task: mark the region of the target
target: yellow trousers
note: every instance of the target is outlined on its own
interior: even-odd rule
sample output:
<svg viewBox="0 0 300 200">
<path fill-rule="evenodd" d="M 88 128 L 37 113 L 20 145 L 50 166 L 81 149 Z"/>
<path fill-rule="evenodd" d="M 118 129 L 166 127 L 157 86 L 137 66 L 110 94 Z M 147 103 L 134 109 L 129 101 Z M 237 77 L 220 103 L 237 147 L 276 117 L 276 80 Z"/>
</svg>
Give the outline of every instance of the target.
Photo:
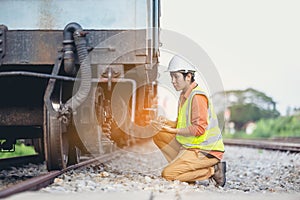
<svg viewBox="0 0 300 200">
<path fill-rule="evenodd" d="M 169 163 L 162 172 L 163 177 L 168 180 L 177 180 L 187 182 L 191 182 L 205 180 L 210 178 L 214 173 L 214 167 L 212 167 L 220 161 L 216 157 L 208 157 L 204 155 L 204 154 L 197 150 L 188 150 L 183 148 L 177 141 L 174 134 L 169 133 L 161 131 L 153 137 L 153 141 L 158 147 L 161 151 Z"/>
</svg>

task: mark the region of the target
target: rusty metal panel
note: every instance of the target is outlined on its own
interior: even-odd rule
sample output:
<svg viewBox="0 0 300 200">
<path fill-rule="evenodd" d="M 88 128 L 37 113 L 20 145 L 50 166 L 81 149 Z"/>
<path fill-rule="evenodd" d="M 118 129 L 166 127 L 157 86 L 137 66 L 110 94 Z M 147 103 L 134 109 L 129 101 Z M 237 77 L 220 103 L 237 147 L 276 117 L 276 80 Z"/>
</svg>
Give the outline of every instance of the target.
<svg viewBox="0 0 300 200">
<path fill-rule="evenodd" d="M 44 31 L 7 31 L 7 49 L 5 57 L 3 59 L 3 64 L 34 64 L 32 65 L 41 64 L 54 64 L 55 59 L 57 55 L 57 51 L 61 50 L 62 46 L 63 36 L 61 31 L 50 31 L 52 32 Z"/>
<path fill-rule="evenodd" d="M 146 39 L 147 30 L 143 29 L 144 30 L 127 31 L 123 31 L 113 36 L 102 42 L 98 43 L 90 54 L 92 64 L 112 64 L 110 63 L 119 64 L 143 64 L 147 63 L 147 58 L 146 60 L 148 49 L 147 51 L 148 46 L 148 42 Z"/>
<path fill-rule="evenodd" d="M 6 53 L 3 59 L 3 65 L 53 65 L 58 54 L 58 51 L 62 51 L 63 47 L 63 31 L 50 31 L 18 30 L 20 31 L 13 30 L 7 32 L 6 47 Z M 97 55 L 94 60 L 98 63 L 107 63 L 108 58 L 114 58 L 119 55 L 123 55 L 128 53 L 131 51 L 128 55 L 118 58 L 117 63 L 128 64 L 142 64 L 146 62 L 147 51 L 145 48 L 147 45 L 146 34 L 147 34 L 145 30 L 131 31 L 109 30 L 102 30 L 98 31 L 92 30 L 85 30 L 89 33 L 87 36 L 88 44 L 91 48 L 95 48 L 95 52 Z"/>
<path fill-rule="evenodd" d="M 7 107 L 5 108 L 0 108 L 0 126 L 25 126 L 40 125 L 40 127 L 43 123 L 43 110 L 42 108 L 38 108 L 14 107 Z"/>
</svg>

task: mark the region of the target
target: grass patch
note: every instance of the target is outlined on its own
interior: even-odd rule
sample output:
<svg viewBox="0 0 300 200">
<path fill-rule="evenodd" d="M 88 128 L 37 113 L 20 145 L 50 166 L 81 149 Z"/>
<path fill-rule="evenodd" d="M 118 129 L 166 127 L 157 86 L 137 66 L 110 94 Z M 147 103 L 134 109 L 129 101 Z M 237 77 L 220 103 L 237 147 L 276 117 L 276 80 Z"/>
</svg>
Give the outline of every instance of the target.
<svg viewBox="0 0 300 200">
<path fill-rule="evenodd" d="M 27 146 L 22 143 L 18 142 L 17 143 L 15 146 L 15 151 L 13 152 L 0 152 L 0 158 L 7 158 L 20 156 L 31 155 L 35 155 L 36 153 L 33 146 Z"/>
</svg>

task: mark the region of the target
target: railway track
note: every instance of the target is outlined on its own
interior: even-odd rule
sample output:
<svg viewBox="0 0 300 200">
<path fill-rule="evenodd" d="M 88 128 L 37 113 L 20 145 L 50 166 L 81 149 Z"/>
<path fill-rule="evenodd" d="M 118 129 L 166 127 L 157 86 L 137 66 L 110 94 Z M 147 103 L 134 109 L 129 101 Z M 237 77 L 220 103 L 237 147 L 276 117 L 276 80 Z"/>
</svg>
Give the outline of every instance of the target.
<svg viewBox="0 0 300 200">
<path fill-rule="evenodd" d="M 119 151 L 116 151 L 111 153 L 102 155 L 98 157 L 81 162 L 78 164 L 67 167 L 66 169 L 60 170 L 51 171 L 46 174 L 31 178 L 13 185 L 4 189 L 0 190 L 0 198 L 5 198 L 7 197 L 21 192 L 38 190 L 52 184 L 55 178 L 69 171 L 81 168 L 90 165 L 94 163 L 100 163 L 105 162 L 119 155 Z"/>
<path fill-rule="evenodd" d="M 96 158 L 91 159 L 87 160 L 75 165 L 70 166 L 64 170 L 58 171 L 52 171 L 47 173 L 21 182 L 6 188 L 0 191 L 0 198 L 4 198 L 12 195 L 18 193 L 31 190 L 38 190 L 47 186 L 53 183 L 55 178 L 69 171 L 81 168 L 90 165 L 94 163 L 103 163 L 119 156 L 121 152 L 115 150 L 114 152 L 107 154 L 102 155 Z M 273 150 L 286 151 L 296 153 L 300 153 L 300 144 L 297 140 L 292 140 L 296 142 L 292 142 L 289 140 L 280 140 L 276 139 L 275 141 L 265 140 L 253 140 L 231 139 L 225 139 L 224 142 L 226 145 L 235 146 L 247 147 L 265 149 Z"/>
<path fill-rule="evenodd" d="M 265 140 L 261 140 L 255 139 L 257 140 L 235 139 L 225 139 L 224 141 L 225 145 L 230 145 L 247 147 L 263 149 L 276 150 L 293 152 L 294 153 L 299 153 L 300 151 L 300 143 L 299 138 L 295 139 L 285 139 Z"/>
</svg>

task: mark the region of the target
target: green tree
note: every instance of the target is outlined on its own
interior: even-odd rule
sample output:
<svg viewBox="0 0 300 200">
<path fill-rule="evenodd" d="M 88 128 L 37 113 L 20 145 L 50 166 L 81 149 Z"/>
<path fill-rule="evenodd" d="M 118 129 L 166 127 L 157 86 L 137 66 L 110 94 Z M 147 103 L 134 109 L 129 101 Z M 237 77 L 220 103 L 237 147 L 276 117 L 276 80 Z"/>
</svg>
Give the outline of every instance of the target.
<svg viewBox="0 0 300 200">
<path fill-rule="evenodd" d="M 242 130 L 245 124 L 251 121 L 255 122 L 261 119 L 275 118 L 281 115 L 276 108 L 276 104 L 271 97 L 269 97 L 264 93 L 251 88 L 249 88 L 245 90 L 233 90 L 225 92 L 227 97 L 228 107 L 231 113 L 230 121 L 235 123 L 235 128 L 238 130 Z"/>
<path fill-rule="evenodd" d="M 275 119 L 262 119 L 257 122 L 257 127 L 254 131 L 252 135 L 252 137 L 259 138 L 280 137 L 299 137 L 300 135 L 300 115 L 296 115 L 294 116 L 287 116 L 279 117 Z"/>
</svg>

